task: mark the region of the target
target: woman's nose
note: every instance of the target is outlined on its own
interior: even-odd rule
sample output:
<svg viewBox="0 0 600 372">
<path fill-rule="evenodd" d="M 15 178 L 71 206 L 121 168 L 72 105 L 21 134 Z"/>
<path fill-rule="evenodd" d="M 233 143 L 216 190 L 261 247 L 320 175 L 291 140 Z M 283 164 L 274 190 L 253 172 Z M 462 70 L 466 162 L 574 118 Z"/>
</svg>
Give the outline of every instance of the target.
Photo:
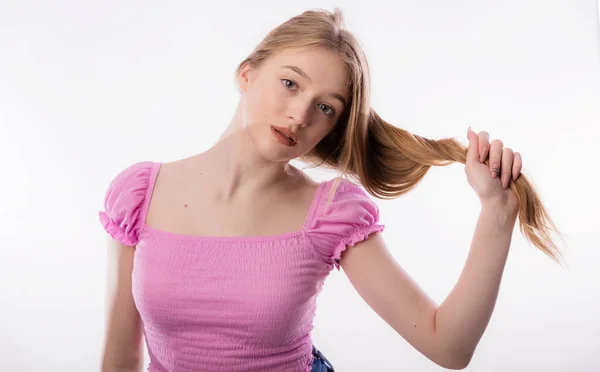
<svg viewBox="0 0 600 372">
<path fill-rule="evenodd" d="M 292 119 L 296 125 L 300 126 L 304 126 L 308 125 L 309 119 L 310 119 L 311 109 L 310 105 L 305 103 L 296 102 L 296 103 L 290 106 L 288 110 L 288 117 Z"/>
</svg>

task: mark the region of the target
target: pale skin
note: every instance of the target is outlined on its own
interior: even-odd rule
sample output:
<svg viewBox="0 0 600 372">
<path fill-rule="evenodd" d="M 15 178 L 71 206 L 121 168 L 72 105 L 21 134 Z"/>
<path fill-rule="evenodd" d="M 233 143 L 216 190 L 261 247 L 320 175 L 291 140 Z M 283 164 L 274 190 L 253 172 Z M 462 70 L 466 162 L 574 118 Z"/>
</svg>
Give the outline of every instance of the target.
<svg viewBox="0 0 600 372">
<path fill-rule="evenodd" d="M 337 56 L 330 51 L 314 48 L 284 52 L 269 59 L 258 69 L 244 67 L 237 78 L 242 94 L 235 115 L 219 141 L 206 151 L 188 158 L 163 165 L 148 214 L 147 225 L 165 230 L 193 235 L 261 236 L 298 230 L 308 211 L 317 184 L 288 162 L 309 151 L 333 128 L 344 107 L 343 98 L 348 98 L 345 70 Z M 475 133 L 468 129 L 469 149 L 465 171 L 469 182 L 479 197 L 481 207 L 469 254 L 460 278 L 449 295 L 438 307 L 392 257 L 381 234 L 374 234 L 342 254 L 340 263 L 350 282 L 368 305 L 402 337 L 426 357 L 444 368 L 461 369 L 468 365 L 491 316 L 496 300 L 517 214 L 518 203 L 508 184 L 519 177 L 522 166 L 521 156 L 496 140 L 489 142 L 488 132 Z M 107 324 L 102 363 L 102 372 L 142 371 L 143 342 L 141 321 L 131 295 L 131 276 L 135 247 L 124 246 L 110 238 L 109 290 L 107 304 Z M 270 131 L 271 124 L 296 132 L 299 144 L 290 148 L 277 143 Z M 232 221 L 230 211 L 240 205 L 257 217 Z M 211 209 L 211 220 L 196 220 L 199 210 Z M 282 66 L 297 66 L 301 73 Z M 167 195 L 182 195 L 180 200 L 167 197 Z M 494 172 L 494 168 L 500 171 L 500 178 Z M 483 164 L 489 156 L 490 165 Z"/>
</svg>

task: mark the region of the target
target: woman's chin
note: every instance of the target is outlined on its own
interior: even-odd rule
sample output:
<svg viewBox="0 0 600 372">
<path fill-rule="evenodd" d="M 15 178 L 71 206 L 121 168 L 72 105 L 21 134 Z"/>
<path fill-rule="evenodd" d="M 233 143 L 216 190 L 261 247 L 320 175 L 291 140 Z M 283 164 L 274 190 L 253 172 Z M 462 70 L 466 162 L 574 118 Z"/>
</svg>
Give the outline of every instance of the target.
<svg viewBox="0 0 600 372">
<path fill-rule="evenodd" d="M 264 158 L 270 161 L 275 162 L 286 162 L 291 160 L 297 157 L 294 151 L 289 149 L 281 148 L 281 145 L 277 146 L 277 145 L 268 144 L 263 146 L 259 151 Z"/>
</svg>

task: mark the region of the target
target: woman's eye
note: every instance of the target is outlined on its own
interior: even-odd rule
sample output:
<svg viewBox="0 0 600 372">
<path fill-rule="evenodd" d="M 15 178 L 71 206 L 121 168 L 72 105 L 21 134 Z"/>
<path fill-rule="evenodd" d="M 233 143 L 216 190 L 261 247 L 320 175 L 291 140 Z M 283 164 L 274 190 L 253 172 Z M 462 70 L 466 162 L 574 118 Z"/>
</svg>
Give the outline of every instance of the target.
<svg viewBox="0 0 600 372">
<path fill-rule="evenodd" d="M 326 115 L 331 116 L 334 114 L 334 110 L 328 106 L 323 104 L 321 104 L 319 105 L 321 109 Z"/>
<path fill-rule="evenodd" d="M 318 104 L 319 108 L 328 116 L 332 116 L 336 113 L 335 112 L 332 108 L 324 104 Z M 287 79 L 281 79 L 286 88 L 291 89 L 297 88 L 297 84 L 291 80 Z"/>
<path fill-rule="evenodd" d="M 295 87 L 296 85 L 296 83 L 288 79 L 282 79 L 282 81 L 287 88 L 291 89 Z"/>
</svg>

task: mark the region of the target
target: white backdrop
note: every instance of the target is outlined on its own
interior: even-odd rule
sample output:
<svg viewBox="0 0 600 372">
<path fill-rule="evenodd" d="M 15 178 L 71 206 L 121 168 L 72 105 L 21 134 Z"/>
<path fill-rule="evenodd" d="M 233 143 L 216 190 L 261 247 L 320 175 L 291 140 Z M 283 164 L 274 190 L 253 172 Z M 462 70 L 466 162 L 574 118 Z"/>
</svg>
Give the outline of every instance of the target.
<svg viewBox="0 0 600 372">
<path fill-rule="evenodd" d="M 280 1 L 219 1 L 202 5 L 194 1 L 53 1 L 0 1 L 0 155 L 3 160 L 0 187 L 0 371 L 48 371 L 75 372 L 99 370 L 104 331 L 106 236 L 97 216 L 109 181 L 122 168 L 140 160 L 170 161 L 203 151 L 216 141 L 231 119 L 238 97 L 234 83 L 234 69 L 271 28 L 308 8 L 340 6 L 345 13 L 346 25 L 358 36 L 367 52 L 373 73 L 373 105 L 384 119 L 420 135 L 436 138 L 452 136 L 466 142 L 467 126 L 486 131 L 523 155 L 525 169 L 569 244 L 565 255 L 569 266 L 561 268 L 526 242 L 516 229 L 496 309 L 468 371 L 600 371 L 600 266 L 597 231 L 600 227 L 597 166 L 600 107 L 600 78 L 596 4 L 593 0 L 464 1 L 304 1 L 287 5 Z M 477 197 L 467 183 L 462 164 L 433 169 L 418 188 L 401 199 L 378 202 L 386 228 L 384 236 L 395 258 L 439 304 L 451 290 L 464 264 L 479 210 Z M 412 348 L 370 309 L 352 288 L 343 271 L 331 273 L 320 298 L 312 339 L 339 371 L 438 371 L 442 370 Z M 319 180 L 331 177 L 331 173 L 307 171 Z"/>
</svg>

